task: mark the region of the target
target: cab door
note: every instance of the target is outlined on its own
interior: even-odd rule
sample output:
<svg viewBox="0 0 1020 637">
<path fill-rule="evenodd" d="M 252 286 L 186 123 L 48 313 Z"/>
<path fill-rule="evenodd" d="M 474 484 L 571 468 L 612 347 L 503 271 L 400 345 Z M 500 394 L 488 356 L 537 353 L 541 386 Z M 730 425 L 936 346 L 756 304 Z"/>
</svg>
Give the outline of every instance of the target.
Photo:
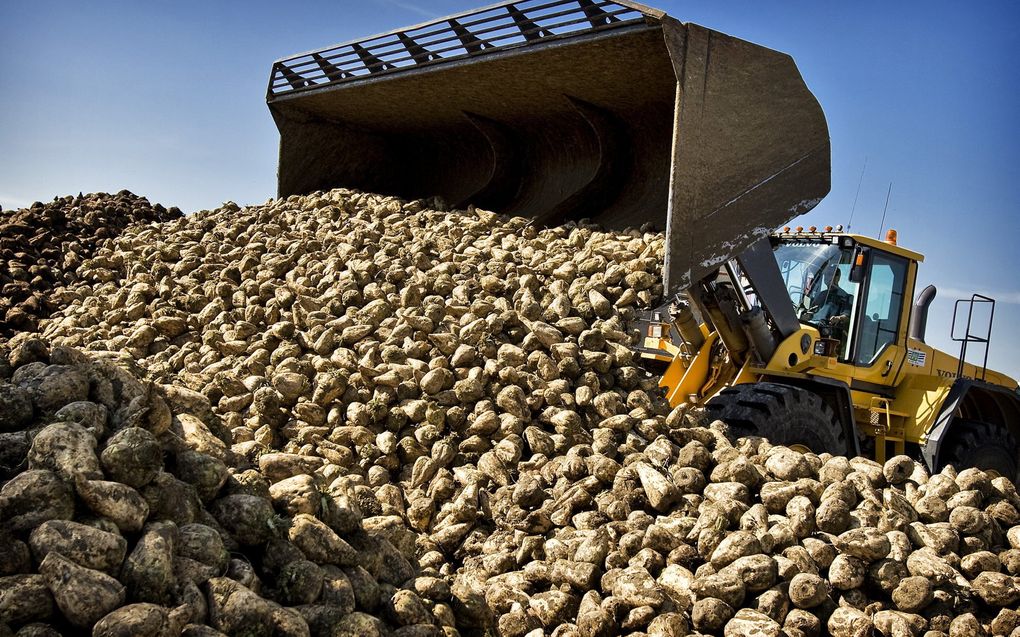
<svg viewBox="0 0 1020 637">
<path fill-rule="evenodd" d="M 887 386 L 894 384 L 906 353 L 906 325 L 909 311 L 907 291 L 913 287 L 907 284 L 914 273 L 910 259 L 871 248 L 868 255 L 867 274 L 863 282 L 861 298 L 855 308 L 856 315 L 853 320 L 855 331 L 851 346 L 849 361 L 855 368 L 853 378 L 862 390 L 867 384 Z"/>
</svg>

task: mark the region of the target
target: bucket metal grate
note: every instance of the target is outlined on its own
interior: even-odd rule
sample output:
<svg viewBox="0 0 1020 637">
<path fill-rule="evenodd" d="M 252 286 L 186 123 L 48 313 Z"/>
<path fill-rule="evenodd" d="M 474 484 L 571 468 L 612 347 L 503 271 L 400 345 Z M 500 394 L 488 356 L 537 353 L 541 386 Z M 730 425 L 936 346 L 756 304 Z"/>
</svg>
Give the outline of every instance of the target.
<svg viewBox="0 0 1020 637">
<path fill-rule="evenodd" d="M 624 27 L 644 22 L 646 16 L 632 4 L 603 0 L 521 0 L 507 2 L 336 46 L 281 59 L 273 64 L 268 90 L 268 98 L 357 80 L 491 53 L 546 40 Z"/>
</svg>

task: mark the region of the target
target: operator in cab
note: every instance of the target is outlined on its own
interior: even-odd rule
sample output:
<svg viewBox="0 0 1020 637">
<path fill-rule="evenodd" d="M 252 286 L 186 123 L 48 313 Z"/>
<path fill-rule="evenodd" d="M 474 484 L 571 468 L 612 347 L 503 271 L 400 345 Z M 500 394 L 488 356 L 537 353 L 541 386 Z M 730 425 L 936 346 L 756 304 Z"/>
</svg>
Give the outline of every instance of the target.
<svg viewBox="0 0 1020 637">
<path fill-rule="evenodd" d="M 804 318 L 818 325 L 828 325 L 832 332 L 831 337 L 845 342 L 850 314 L 853 304 L 853 296 L 839 286 L 841 271 L 836 264 L 831 264 L 826 269 L 822 280 L 829 283 L 824 289 L 818 291 L 811 297 L 809 309 L 805 313 Z"/>
</svg>

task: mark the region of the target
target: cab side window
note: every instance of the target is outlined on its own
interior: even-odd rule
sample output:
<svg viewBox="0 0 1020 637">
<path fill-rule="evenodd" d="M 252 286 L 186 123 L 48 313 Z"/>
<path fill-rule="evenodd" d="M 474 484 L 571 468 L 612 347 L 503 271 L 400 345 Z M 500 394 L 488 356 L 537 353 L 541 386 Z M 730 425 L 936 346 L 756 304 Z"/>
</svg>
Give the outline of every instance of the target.
<svg viewBox="0 0 1020 637">
<path fill-rule="evenodd" d="M 855 361 L 858 365 L 867 365 L 872 363 L 886 345 L 894 343 L 897 337 L 904 299 L 904 291 L 908 263 L 905 259 L 873 250 L 871 267 L 863 309 L 859 321 Z"/>
</svg>

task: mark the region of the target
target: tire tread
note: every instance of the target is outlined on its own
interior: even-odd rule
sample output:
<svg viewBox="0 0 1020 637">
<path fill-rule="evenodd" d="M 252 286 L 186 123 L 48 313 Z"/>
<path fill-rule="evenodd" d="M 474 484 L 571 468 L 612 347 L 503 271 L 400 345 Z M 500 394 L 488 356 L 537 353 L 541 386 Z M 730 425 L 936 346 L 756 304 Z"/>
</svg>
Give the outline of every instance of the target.
<svg viewBox="0 0 1020 637">
<path fill-rule="evenodd" d="M 799 436 L 813 439 L 814 444 L 807 445 L 817 452 L 828 451 L 832 453 L 846 454 L 848 450 L 846 437 L 831 408 L 816 394 L 804 389 L 783 384 L 762 382 L 739 385 L 722 390 L 706 404 L 706 415 L 711 418 L 725 421 L 735 437 L 758 435 L 769 439 L 775 444 L 792 444 L 805 441 L 794 439 Z"/>
</svg>

